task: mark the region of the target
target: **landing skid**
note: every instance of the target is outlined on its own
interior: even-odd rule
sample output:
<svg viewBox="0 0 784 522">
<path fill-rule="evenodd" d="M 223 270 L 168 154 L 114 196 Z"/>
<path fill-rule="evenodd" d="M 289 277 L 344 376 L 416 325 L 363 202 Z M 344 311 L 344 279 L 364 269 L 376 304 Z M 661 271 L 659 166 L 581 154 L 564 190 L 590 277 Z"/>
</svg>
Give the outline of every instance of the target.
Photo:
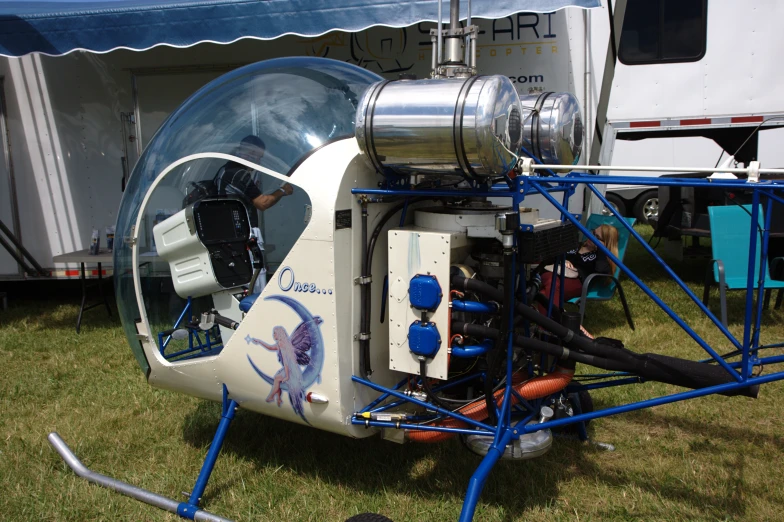
<svg viewBox="0 0 784 522">
<path fill-rule="evenodd" d="M 192 492 L 187 502 L 180 502 L 154 493 L 102 474 L 92 471 L 81 462 L 57 433 L 53 432 L 48 435 L 49 442 L 73 471 L 79 476 L 97 485 L 111 489 L 117 492 L 145 503 L 176 514 L 186 519 L 191 520 L 213 522 L 232 522 L 232 521 L 201 509 L 199 503 L 222 446 L 226 433 L 238 406 L 234 400 L 229 400 L 227 391 L 224 385 L 223 409 L 220 422 Z"/>
</svg>

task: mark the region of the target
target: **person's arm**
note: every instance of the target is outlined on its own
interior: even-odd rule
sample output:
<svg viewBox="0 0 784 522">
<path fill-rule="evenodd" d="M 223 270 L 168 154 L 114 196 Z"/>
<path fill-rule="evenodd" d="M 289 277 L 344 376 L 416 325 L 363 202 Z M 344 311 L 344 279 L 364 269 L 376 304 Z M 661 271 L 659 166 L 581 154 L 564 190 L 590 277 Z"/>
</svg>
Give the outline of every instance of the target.
<svg viewBox="0 0 784 522">
<path fill-rule="evenodd" d="M 267 210 L 273 206 L 283 197 L 293 193 L 293 187 L 287 183 L 283 185 L 283 186 L 269 194 L 262 194 L 256 197 L 252 201 L 254 206 L 261 211 Z"/>
</svg>

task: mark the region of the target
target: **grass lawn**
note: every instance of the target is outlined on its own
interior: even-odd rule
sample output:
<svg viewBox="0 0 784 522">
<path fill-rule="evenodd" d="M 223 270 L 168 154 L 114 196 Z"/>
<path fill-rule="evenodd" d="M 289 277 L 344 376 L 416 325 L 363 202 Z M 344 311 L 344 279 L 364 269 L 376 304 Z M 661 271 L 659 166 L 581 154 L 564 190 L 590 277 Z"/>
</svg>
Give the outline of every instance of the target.
<svg viewBox="0 0 784 522">
<path fill-rule="evenodd" d="M 81 335 L 75 334 L 76 294 L 48 301 L 41 293 L 34 301 L 12 298 L 10 309 L 0 313 L 0 475 L 4 487 L 0 500 L 0 520 L 175 520 L 179 518 L 81 480 L 64 464 L 45 439 L 48 433 L 56 430 L 89 468 L 177 500 L 192 487 L 219 419 L 220 405 L 148 387 L 131 353 L 117 319 L 108 319 L 100 308 L 86 313 Z M 614 444 L 614 453 L 567 438 L 557 438 L 547 456 L 527 462 L 500 462 L 487 482 L 474 519 L 483 521 L 566 520 L 784 520 L 784 422 L 777 408 L 784 403 L 784 383 L 764 385 L 758 399 L 714 396 L 593 421 L 588 429 L 594 440 Z M 468 479 L 480 460 L 455 440 L 439 445 L 398 445 L 375 438 L 354 440 L 239 410 L 201 504 L 210 511 L 239 521 L 341 521 L 358 512 L 381 512 L 397 522 L 457 520 Z M 624 283 L 638 330 L 628 330 L 619 302 L 589 304 L 585 325 L 592 333 L 621 339 L 631 349 L 697 359 L 705 357 L 701 349 L 631 282 Z M 632 245 L 625 261 L 721 354 L 732 350 L 728 342 L 662 271 L 651 262 L 639 246 Z M 593 392 L 597 408 L 679 391 L 675 386 L 653 383 Z M 784 312 L 767 310 L 763 318 L 762 343 L 784 342 Z M 676 271 L 700 297 L 705 259 L 674 264 Z M 729 293 L 731 332 L 742 336 L 744 293 Z M 718 293 L 714 289 L 712 309 L 718 313 Z"/>
</svg>

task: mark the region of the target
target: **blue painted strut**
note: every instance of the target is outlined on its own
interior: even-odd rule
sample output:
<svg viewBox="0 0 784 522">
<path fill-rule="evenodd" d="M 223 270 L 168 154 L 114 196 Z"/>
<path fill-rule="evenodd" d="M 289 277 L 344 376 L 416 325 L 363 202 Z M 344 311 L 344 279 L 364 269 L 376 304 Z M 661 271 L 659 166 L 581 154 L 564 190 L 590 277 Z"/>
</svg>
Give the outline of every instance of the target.
<svg viewBox="0 0 784 522">
<path fill-rule="evenodd" d="M 758 347 L 759 335 L 763 303 L 765 275 L 767 271 L 766 265 L 768 252 L 768 242 L 772 209 L 772 201 L 768 199 L 768 206 L 765 220 L 760 257 L 760 266 L 756 267 L 756 251 L 759 222 L 760 194 L 758 190 L 753 193 L 750 238 L 749 259 L 746 304 L 746 321 L 744 325 L 744 347 L 742 358 L 743 363 L 741 371 L 745 379 L 751 374 L 751 349 Z M 757 299 L 756 314 L 752 325 L 752 318 L 755 269 L 759 268 L 757 287 Z"/>
<path fill-rule="evenodd" d="M 514 438 L 513 430 L 506 428 L 499 440 L 493 444 L 470 479 L 460 516 L 459 522 L 471 522 L 473 517 L 478 500 L 488 476 L 493 467 L 503 454 L 507 445 Z"/>
<path fill-rule="evenodd" d="M 212 472 L 223 443 L 230 424 L 234 417 L 238 404 L 232 399 L 228 401 L 228 392 L 225 385 L 223 387 L 223 409 L 221 419 L 217 430 L 188 501 L 180 504 L 177 509 L 177 514 L 186 519 L 194 520 L 195 513 L 199 510 L 198 506 Z"/>
<path fill-rule="evenodd" d="M 593 184 L 588 184 L 588 187 L 599 199 L 618 219 L 621 223 L 638 242 L 668 274 L 719 329 L 737 349 L 741 349 L 741 344 L 729 331 L 724 325 L 691 290 L 682 280 L 634 229 L 609 203 L 605 196 L 603 196 Z"/>
<path fill-rule="evenodd" d="M 707 352 L 737 381 L 741 381 L 741 375 L 730 367 L 725 360 L 720 357 L 713 349 L 658 297 L 654 292 L 623 264 L 620 259 L 607 249 L 599 240 L 594 242 L 598 248 L 610 259 L 668 315 L 672 319 L 702 347 Z M 545 191 L 540 190 L 538 184 L 534 183 L 533 186 L 538 191 L 557 209 L 563 214 L 587 237 L 595 239 L 592 233 L 564 208 L 549 194 Z M 632 229 L 631 234 L 637 234 Z M 626 223 L 624 219 L 621 223 Z"/>
</svg>

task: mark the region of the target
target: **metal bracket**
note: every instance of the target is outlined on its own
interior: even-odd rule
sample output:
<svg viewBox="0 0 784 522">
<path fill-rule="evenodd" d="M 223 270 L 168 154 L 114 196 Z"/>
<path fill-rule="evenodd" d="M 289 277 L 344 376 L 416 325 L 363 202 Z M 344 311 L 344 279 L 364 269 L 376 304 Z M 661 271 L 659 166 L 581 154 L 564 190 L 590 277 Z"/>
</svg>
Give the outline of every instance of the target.
<svg viewBox="0 0 784 522">
<path fill-rule="evenodd" d="M 525 158 L 521 157 L 518 161 L 518 165 L 521 171 L 520 175 L 525 176 L 533 176 L 535 173 L 533 167 L 535 161 L 531 158 Z"/>
<path fill-rule="evenodd" d="M 370 334 L 368 333 L 357 333 L 359 334 L 354 334 L 353 338 L 355 341 L 360 340 L 358 341 L 370 340 L 371 338 Z"/>
<path fill-rule="evenodd" d="M 370 276 L 359 276 L 361 277 L 357 277 L 353 280 L 355 285 L 364 285 L 372 283 L 372 277 Z"/>
<path fill-rule="evenodd" d="M 760 161 L 751 161 L 747 169 L 748 173 L 748 182 L 754 183 L 758 183 L 760 179 Z"/>
</svg>

